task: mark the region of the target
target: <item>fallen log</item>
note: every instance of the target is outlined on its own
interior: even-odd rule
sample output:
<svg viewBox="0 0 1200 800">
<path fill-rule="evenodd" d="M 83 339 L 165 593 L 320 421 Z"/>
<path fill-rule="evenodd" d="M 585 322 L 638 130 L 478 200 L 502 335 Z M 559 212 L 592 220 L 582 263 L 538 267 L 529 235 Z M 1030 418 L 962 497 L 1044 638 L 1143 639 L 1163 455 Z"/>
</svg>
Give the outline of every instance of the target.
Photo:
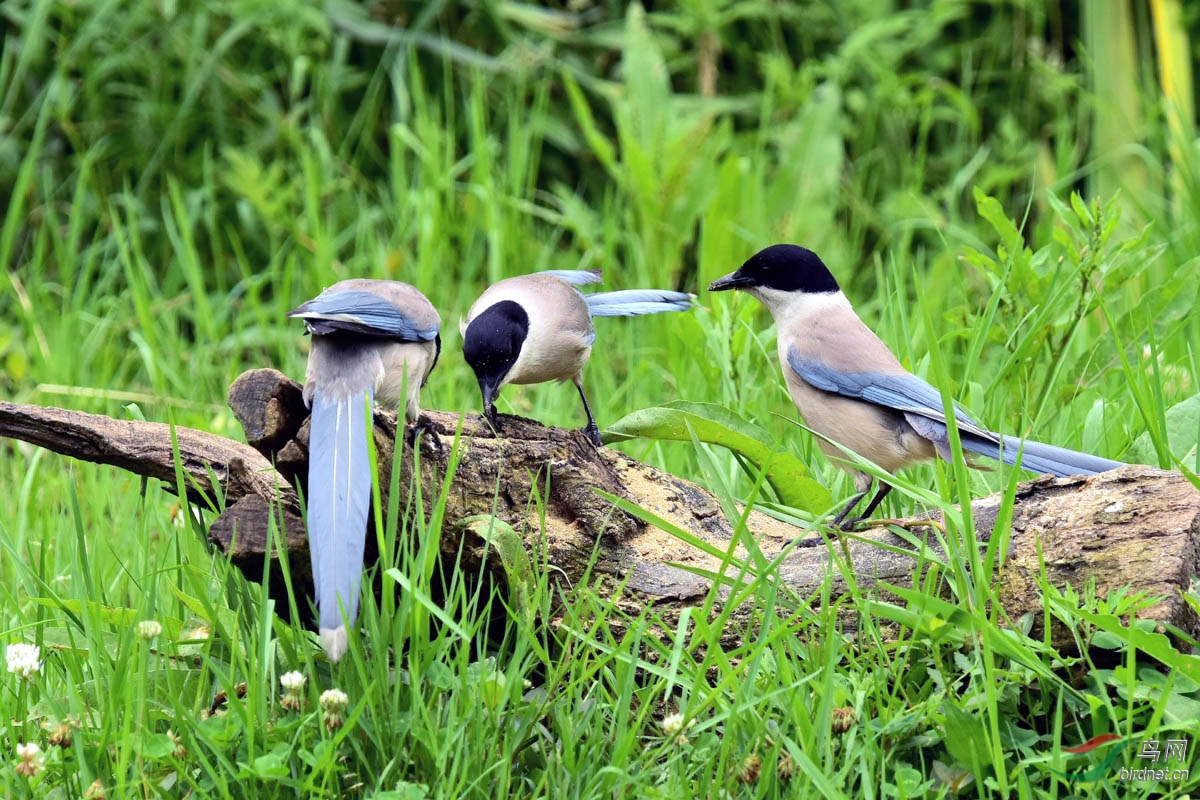
<svg viewBox="0 0 1200 800">
<path fill-rule="evenodd" d="M 644 464 L 610 448 L 595 448 L 577 431 L 548 428 L 528 420 L 503 415 L 500 438 L 479 416 L 427 411 L 430 435 L 401 436 L 401 458 L 395 459 L 396 415 L 377 409 L 374 433 L 382 487 L 389 487 L 393 462 L 399 465 L 400 508 L 411 515 L 418 479 L 427 516 L 458 450 L 457 466 L 446 499 L 442 551 L 477 562 L 493 551 L 470 527 L 453 524 L 478 514 L 493 514 L 519 532 L 529 553 L 539 553 L 564 581 L 578 582 L 599 550 L 591 573 L 601 589 L 620 593 L 620 605 L 636 612 L 650 603 L 669 627 L 684 609 L 701 605 L 711 586 L 700 574 L 720 572 L 721 560 L 710 552 L 727 552 L 736 533 L 714 496 L 697 485 Z M 1200 634 L 1200 620 L 1181 595 L 1200 568 L 1200 493 L 1178 473 L 1133 465 L 1103 475 L 1065 479 L 1043 476 L 1018 487 L 1006 560 L 996 579 L 1003 607 L 1012 620 L 1032 611 L 1040 630 L 1044 609 L 1037 582 L 1042 566 L 1051 585 L 1080 587 L 1091 578 L 1100 597 L 1122 588 L 1158 598 L 1136 615 L 1193 636 Z M 197 431 L 174 429 L 189 490 L 206 496 L 215 474 L 225 495 L 225 507 L 209 527 L 209 538 L 252 580 L 262 579 L 271 515 L 285 530 L 293 583 L 300 592 L 311 592 L 306 539 L 293 481 L 303 489 L 307 465 L 307 412 L 300 398 L 301 386 L 275 370 L 252 370 L 239 377 L 230 390 L 230 404 L 246 432 L 248 445 Z M 110 464 L 175 485 L 175 467 L 169 429 L 162 424 L 119 421 L 65 410 L 0 403 L 0 435 L 29 441 L 78 458 Z M 905 540 L 879 526 L 839 541 L 839 551 L 847 555 L 859 589 L 881 583 L 911 586 L 918 563 Z M 833 600 L 848 590 L 824 546 L 792 549 L 777 566 L 777 580 L 803 599 L 830 581 Z M 773 557 L 803 532 L 754 509 L 746 521 L 759 549 Z M 595 489 L 620 498 L 706 542 L 713 551 L 703 551 L 615 506 Z M 998 495 L 977 500 L 972 507 L 978 540 L 989 540 L 1001 501 Z M 733 611 L 727 639 L 734 644 L 750 622 L 751 608 Z M 1072 649 L 1070 633 L 1051 626 L 1053 644 Z M 934 536 L 924 536 L 931 553 L 941 555 Z M 740 542 L 733 551 L 744 560 L 747 550 Z M 488 566 L 503 577 L 497 558 Z M 268 588 L 283 601 L 281 585 Z"/>
</svg>

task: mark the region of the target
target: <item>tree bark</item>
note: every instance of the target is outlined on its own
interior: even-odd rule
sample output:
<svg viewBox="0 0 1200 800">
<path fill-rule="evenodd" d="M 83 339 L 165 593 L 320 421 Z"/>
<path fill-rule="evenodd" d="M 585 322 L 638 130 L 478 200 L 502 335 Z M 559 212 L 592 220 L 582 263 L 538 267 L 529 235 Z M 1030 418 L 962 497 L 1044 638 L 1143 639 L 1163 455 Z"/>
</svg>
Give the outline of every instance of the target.
<svg viewBox="0 0 1200 800">
<path fill-rule="evenodd" d="M 635 612 L 651 603 L 669 626 L 684 609 L 701 605 L 711 586 L 703 573 L 718 573 L 736 533 L 715 497 L 700 487 L 608 448 L 594 448 L 580 432 L 550 428 L 528 420 L 503 415 L 500 438 L 479 416 L 427 411 L 428 431 L 413 439 L 413 428 L 401 428 L 401 456 L 395 460 L 396 415 L 377 409 L 374 434 L 382 490 L 387 494 L 393 463 L 398 465 L 399 508 L 412 515 L 419 481 L 426 520 L 450 469 L 455 468 L 446 496 L 441 548 L 452 557 L 461 552 L 471 567 L 494 551 L 471 527 L 454 524 L 473 516 L 493 514 L 517 530 L 527 550 L 572 584 L 583 577 L 598 547 L 591 574 L 600 591 L 620 592 L 620 604 Z M 1091 478 L 1037 478 L 1018 487 L 1007 555 L 996 579 L 1003 608 L 1011 620 L 1032 611 L 1037 635 L 1045 616 L 1038 580 L 1043 563 L 1048 583 L 1061 588 L 1094 580 L 1098 597 L 1125 587 L 1160 599 L 1136 614 L 1194 636 L 1200 633 L 1200 619 L 1181 596 L 1200 569 L 1200 493 L 1178 473 L 1133 465 Z M 245 429 L 249 446 L 184 427 L 175 429 L 186 486 L 194 499 L 213 497 L 212 474 L 224 492 L 225 506 L 209 528 L 209 538 L 252 580 L 261 580 L 272 518 L 285 531 L 292 580 L 297 592 L 312 592 L 307 543 L 294 483 L 305 489 L 307 467 L 308 420 L 299 385 L 274 370 L 252 370 L 239 377 L 230 390 L 230 404 Z M 58 409 L 0 403 L 0 435 L 22 439 L 77 458 L 111 464 L 176 485 L 170 429 L 163 424 L 131 422 Z M 793 548 L 777 567 L 777 580 L 803 599 L 831 580 L 831 601 L 848 590 L 832 556 L 846 555 L 859 589 L 882 583 L 910 587 L 920 565 L 908 542 L 883 526 L 835 540 L 833 554 L 825 546 Z M 745 518 L 757 548 L 771 558 L 804 532 L 753 509 Z M 628 502 L 708 544 L 708 553 L 620 509 L 597 489 Z M 977 539 L 989 540 L 1002 502 L 996 494 L 972 503 Z M 738 608 L 731 615 L 726 640 L 736 644 L 750 623 L 751 608 Z M 937 558 L 943 554 L 928 526 L 913 531 Z M 1070 650 L 1074 644 L 1068 631 L 1051 625 L 1052 643 Z M 733 548 L 738 559 L 749 557 L 743 540 Z M 282 584 L 269 587 L 278 600 L 284 600 Z M 488 566 L 503 576 L 498 558 Z M 853 615 L 842 620 L 852 629 Z"/>
</svg>

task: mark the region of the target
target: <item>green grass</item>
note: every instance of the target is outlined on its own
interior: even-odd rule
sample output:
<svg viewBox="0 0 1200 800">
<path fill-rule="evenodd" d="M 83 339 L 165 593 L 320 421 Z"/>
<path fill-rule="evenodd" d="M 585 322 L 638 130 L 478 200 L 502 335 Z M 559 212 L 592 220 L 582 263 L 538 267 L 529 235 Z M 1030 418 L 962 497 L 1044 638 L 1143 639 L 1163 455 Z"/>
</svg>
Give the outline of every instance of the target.
<svg viewBox="0 0 1200 800">
<path fill-rule="evenodd" d="M 243 369 L 271 365 L 302 378 L 307 342 L 284 313 L 344 276 L 390 277 L 417 284 L 443 313 L 444 355 L 423 396 L 424 407 L 478 413 L 478 389 L 459 353 L 458 318 L 490 281 L 538 269 L 603 267 L 608 288 L 704 286 L 771 241 L 805 242 L 823 254 L 861 314 L 911 370 L 944 386 L 988 426 L 1128 461 L 1199 471 L 1200 315 L 1195 314 L 1200 171 L 1156 116 L 1135 153 L 1143 167 L 1131 185 L 1087 139 L 1108 106 L 1060 11 L 939 3 L 898 13 L 882 0 L 850 6 L 694 3 L 645 15 L 606 1 L 562 17 L 522 3 L 329 5 L 219 1 L 203 5 L 12 0 L 0 6 L 0 190 L 8 200 L 0 235 L 0 392 L 7 399 L 172 422 L 238 438 L 224 390 Z M 43 664 L 29 679 L 0 673 L 0 786 L 6 796 L 84 796 L 96 780 L 109 796 L 615 797 L 943 797 L 1185 796 L 1199 781 L 1129 785 L 1110 780 L 1144 740 L 1188 737 L 1194 766 L 1200 697 L 1195 650 L 1121 621 L 1143 598 L 1046 589 L 1045 608 L 1093 649 L 1075 657 L 1027 636 L 1029 620 L 1007 620 L 991 589 L 998 550 L 972 548 L 972 523 L 950 504 L 1011 486 L 1017 475 L 936 464 L 907 471 L 881 513 L 946 509 L 945 553 L 917 588 L 880 599 L 831 550 L 830 577 L 852 581 L 846 596 L 792 597 L 761 553 L 729 566 L 730 589 L 753 608 L 754 632 L 736 650 L 718 646 L 730 608 L 715 596 L 666 634 L 654 607 L 631 613 L 611 584 L 560 586 L 550 565 L 508 557 L 509 591 L 493 592 L 487 574 L 434 561 L 443 523 L 386 515 L 381 607 L 368 596 L 350 656 L 331 666 L 299 625 L 283 623 L 260 591 L 206 546 L 200 519 L 156 483 L 0 440 L 0 644 L 38 644 Z M 731 408 L 802 463 L 837 501 L 853 489 L 799 428 L 779 372 L 770 317 L 750 298 L 700 294 L 706 309 L 683 315 L 602 321 L 585 384 L 602 429 L 635 411 L 678 400 Z M 616 447 L 713 490 L 736 521 L 736 501 L 774 501 L 770 485 L 721 447 L 687 441 L 630 440 Z M 505 387 L 500 410 L 577 428 L 584 420 L 571 386 Z M 1069 759 L 1062 750 L 1107 732 L 1134 740 L 1103 780 L 1070 784 L 1060 776 L 1100 764 L 1108 749 Z M 1071 194 L 1101 167 L 1125 192 L 1082 200 Z M 46 769 L 31 779 L 16 773 L 18 741 L 41 745 Z M 318 698 L 335 686 L 350 698 L 339 727 L 323 721 Z M 295 669 L 308 677 L 297 709 L 285 707 L 279 677 Z M 703 65 L 716 66 L 716 95 L 700 91 Z M 857 618 L 856 633 L 839 633 L 838 611 Z M 142 619 L 163 625 L 153 640 L 138 636 Z M 404 18 L 405 36 L 380 20 Z"/>
</svg>

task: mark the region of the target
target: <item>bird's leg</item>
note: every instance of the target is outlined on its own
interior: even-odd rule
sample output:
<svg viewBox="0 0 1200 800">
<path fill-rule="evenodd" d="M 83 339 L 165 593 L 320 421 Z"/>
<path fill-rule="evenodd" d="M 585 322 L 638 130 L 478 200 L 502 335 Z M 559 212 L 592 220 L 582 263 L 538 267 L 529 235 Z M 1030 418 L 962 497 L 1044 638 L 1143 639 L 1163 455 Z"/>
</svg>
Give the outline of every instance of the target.
<svg viewBox="0 0 1200 800">
<path fill-rule="evenodd" d="M 587 436 L 594 446 L 598 448 L 603 444 L 601 439 L 599 430 L 591 410 L 584 391 L 581 378 L 577 378 L 575 383 L 582 401 L 588 421 L 583 429 L 583 433 Z"/>
<path fill-rule="evenodd" d="M 850 530 L 860 521 L 869 517 L 877 508 L 893 487 L 888 484 L 879 482 L 879 488 L 868 504 L 863 514 L 853 517 L 849 517 L 850 513 L 869 492 L 874 479 L 870 479 L 865 488 L 854 495 L 846 505 L 831 522 L 831 527 L 839 527 L 844 530 Z"/>
<path fill-rule="evenodd" d="M 836 528 L 841 526 L 850 513 L 867 494 L 871 485 L 869 483 L 867 488 L 854 494 L 847 503 L 833 519 L 830 523 L 830 527 Z"/>
<path fill-rule="evenodd" d="M 891 485 L 880 482 L 878 491 L 869 503 L 863 514 L 859 519 L 864 519 L 869 517 L 875 511 L 892 489 Z"/>
<path fill-rule="evenodd" d="M 429 441 L 434 450 L 441 450 L 441 443 L 434 426 L 431 420 L 427 417 L 422 415 L 418 415 L 417 419 L 410 430 L 406 434 L 405 439 L 407 444 L 415 450 L 417 445 L 417 438 L 424 434 L 427 441 Z"/>
<path fill-rule="evenodd" d="M 869 482 L 867 487 L 853 495 L 847 503 L 830 523 L 830 527 L 836 529 L 846 529 L 842 527 L 843 522 L 856 505 L 865 497 L 871 487 Z M 797 548 L 808 548 L 818 546 L 826 541 L 823 537 L 816 536 L 808 538 L 798 537 L 791 543 Z M 851 524 L 858 518 L 853 518 Z"/>
<path fill-rule="evenodd" d="M 847 517 L 854 508 L 870 491 L 870 483 L 862 490 L 853 495 L 842 510 L 831 520 L 830 527 L 843 531 L 852 530 L 856 524 L 870 516 L 877 508 L 893 487 L 888 484 L 880 482 L 878 490 L 869 503 L 863 515 L 854 517 Z M 806 548 L 818 546 L 826 540 L 820 537 L 796 538 L 792 544 L 797 548 Z M 841 542 L 845 549 L 845 541 Z M 842 540 L 839 532 L 838 539 Z"/>
</svg>

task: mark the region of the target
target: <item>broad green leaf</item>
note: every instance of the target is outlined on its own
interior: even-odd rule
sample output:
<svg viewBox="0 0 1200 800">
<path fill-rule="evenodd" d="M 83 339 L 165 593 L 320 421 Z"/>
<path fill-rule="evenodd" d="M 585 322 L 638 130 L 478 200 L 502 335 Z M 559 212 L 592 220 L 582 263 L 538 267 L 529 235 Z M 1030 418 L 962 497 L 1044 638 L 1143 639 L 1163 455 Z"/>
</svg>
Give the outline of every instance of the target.
<svg viewBox="0 0 1200 800">
<path fill-rule="evenodd" d="M 287 743 L 280 743 L 269 752 L 254 759 L 251 766 L 255 777 L 264 780 L 286 777 L 289 773 L 288 765 L 291 748 Z"/>
<path fill-rule="evenodd" d="M 459 522 L 459 527 L 469 529 L 492 546 L 500 556 L 512 594 L 513 601 L 522 615 L 532 622 L 534 611 L 531 596 L 537 585 L 536 576 L 522 537 L 510 524 L 492 515 L 481 514 L 468 517 Z"/>
<path fill-rule="evenodd" d="M 1200 657 L 1182 652 L 1175 648 L 1167 635 L 1124 624 L 1120 618 L 1114 615 L 1093 613 L 1082 609 L 1071 609 L 1065 613 L 1073 615 L 1103 631 L 1114 634 L 1152 658 L 1156 659 L 1169 669 L 1173 670 L 1195 682 L 1200 682 Z"/>
<path fill-rule="evenodd" d="M 1175 457 L 1182 460 L 1195 453 L 1200 435 L 1200 394 L 1196 394 L 1175 405 L 1165 412 L 1166 432 L 1170 450 Z M 1157 455 L 1149 432 L 1143 432 L 1133 443 L 1127 455 L 1127 460 L 1144 463 L 1157 463 Z"/>
<path fill-rule="evenodd" d="M 958 764 L 963 767 L 972 767 L 985 762 L 991 749 L 988 739 L 986 724 L 981 718 L 964 710 L 951 701 L 947 701 L 943 706 L 945 718 L 945 734 L 944 742 L 948 750 Z"/>
<path fill-rule="evenodd" d="M 1196 720 L 1200 720 L 1200 701 L 1191 698 L 1173 691 L 1167 698 L 1163 709 L 1165 720 L 1177 724 L 1194 724 Z"/>
<path fill-rule="evenodd" d="M 814 480 L 800 461 L 780 448 L 763 429 L 745 420 L 728 409 L 715 404 L 680 401 L 633 412 L 609 427 L 605 433 L 607 441 L 618 441 L 635 438 L 682 441 L 691 441 L 693 432 L 700 441 L 725 447 L 765 469 L 766 479 L 784 504 L 816 513 L 827 510 L 832 504 L 832 499 L 827 489 Z"/>
<path fill-rule="evenodd" d="M 975 188 L 974 193 L 978 213 L 991 224 L 994 230 L 1000 237 L 1005 248 L 1010 252 L 1014 251 L 1022 246 L 1023 239 L 1015 223 L 1009 218 L 1002 205 L 997 199 L 986 194 L 982 190 Z"/>
<path fill-rule="evenodd" d="M 141 741 L 140 753 L 143 758 L 154 760 L 163 760 L 169 758 L 178 746 L 167 734 L 145 734 Z"/>
</svg>

